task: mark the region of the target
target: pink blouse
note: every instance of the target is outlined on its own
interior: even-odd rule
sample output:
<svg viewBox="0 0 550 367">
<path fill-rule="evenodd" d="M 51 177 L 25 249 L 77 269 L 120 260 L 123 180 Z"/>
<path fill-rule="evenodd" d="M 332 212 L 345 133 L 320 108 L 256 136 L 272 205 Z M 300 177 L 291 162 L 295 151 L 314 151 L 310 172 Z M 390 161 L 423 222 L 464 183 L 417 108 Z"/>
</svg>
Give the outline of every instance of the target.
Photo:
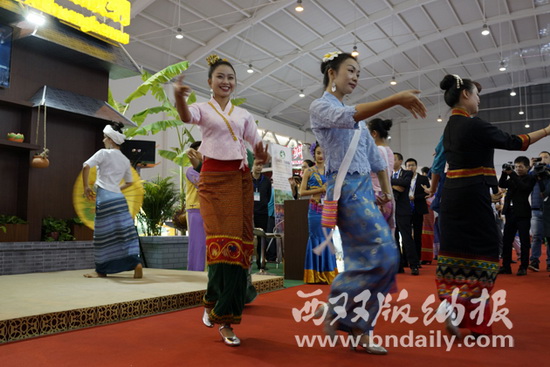
<svg viewBox="0 0 550 367">
<path fill-rule="evenodd" d="M 382 158 L 386 161 L 387 165 L 386 169 L 388 176 L 388 180 L 392 181 L 391 180 L 392 175 L 393 171 L 394 159 L 394 154 L 390 147 L 384 146 L 378 146 L 379 151 Z M 377 174 L 375 172 L 371 172 L 371 176 L 372 180 L 373 188 L 375 192 L 382 192 L 378 178 Z"/>
<path fill-rule="evenodd" d="M 254 147 L 261 139 L 255 122 L 251 114 L 246 110 L 228 103 L 224 111 L 213 97 L 209 102 L 195 103 L 189 106 L 192 117 L 190 121 L 184 122 L 198 125 L 202 134 L 202 141 L 199 151 L 206 157 L 224 161 L 233 160 L 241 160 L 241 169 L 247 166 L 247 155 L 244 141 L 246 141 Z"/>
</svg>

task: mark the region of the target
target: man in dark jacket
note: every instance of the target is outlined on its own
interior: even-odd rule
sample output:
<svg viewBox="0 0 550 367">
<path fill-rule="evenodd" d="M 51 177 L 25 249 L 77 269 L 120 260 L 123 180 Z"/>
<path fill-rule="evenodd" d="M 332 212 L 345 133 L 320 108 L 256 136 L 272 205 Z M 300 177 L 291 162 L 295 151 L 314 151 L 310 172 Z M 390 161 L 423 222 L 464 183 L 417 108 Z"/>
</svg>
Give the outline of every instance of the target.
<svg viewBox="0 0 550 367">
<path fill-rule="evenodd" d="M 413 174 L 411 171 L 402 169 L 403 157 L 400 153 L 394 153 L 394 171 L 391 179 L 391 183 L 395 200 L 396 236 L 396 243 L 399 244 L 399 234 L 401 235 L 402 241 L 402 246 L 397 245 L 401 252 L 401 262 L 399 271 L 403 273 L 403 267 L 405 267 L 407 262 L 411 269 L 411 275 L 419 275 L 419 259 L 415 248 L 415 244 L 412 235 L 412 225 L 411 227 L 412 214 L 410 202 L 408 195 Z"/>
<path fill-rule="evenodd" d="M 422 231 L 424 215 L 428 213 L 428 208 L 426 200 L 426 193 L 423 187 L 430 187 L 429 178 L 417 173 L 417 162 L 413 157 L 406 160 L 405 165 L 406 169 L 413 172 L 410 188 L 408 193 L 412 212 L 412 227 L 415 246 L 418 258 L 421 259 L 422 239 Z"/>
<path fill-rule="evenodd" d="M 514 162 L 515 173 L 511 164 L 503 164 L 503 172 L 499 182 L 499 187 L 507 189 L 503 211 L 506 218 L 503 237 L 503 264 L 498 274 L 511 274 L 512 245 L 516 232 L 519 232 L 519 236 L 521 245 L 521 263 L 517 273 L 518 276 L 526 275 L 529 263 L 530 245 L 530 235 L 529 235 L 531 215 L 531 209 L 528 198 L 536 182 L 536 178 L 528 174 L 529 168 L 529 160 L 526 156 L 521 156 L 516 158 Z"/>
</svg>

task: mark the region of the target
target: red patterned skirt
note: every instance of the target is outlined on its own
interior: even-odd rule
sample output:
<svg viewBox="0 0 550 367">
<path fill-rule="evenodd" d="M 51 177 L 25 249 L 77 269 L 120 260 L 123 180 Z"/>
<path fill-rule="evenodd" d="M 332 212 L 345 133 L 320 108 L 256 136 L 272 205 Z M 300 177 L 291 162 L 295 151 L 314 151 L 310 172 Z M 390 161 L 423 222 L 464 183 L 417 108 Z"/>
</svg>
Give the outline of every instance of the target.
<svg viewBox="0 0 550 367">
<path fill-rule="evenodd" d="M 201 171 L 199 187 L 200 206 L 205 228 L 207 251 L 207 264 L 210 265 L 222 263 L 239 265 L 246 269 L 249 268 L 253 251 L 253 190 L 250 170 L 239 170 L 240 161 L 220 161 L 212 159 L 206 159 Z"/>
</svg>

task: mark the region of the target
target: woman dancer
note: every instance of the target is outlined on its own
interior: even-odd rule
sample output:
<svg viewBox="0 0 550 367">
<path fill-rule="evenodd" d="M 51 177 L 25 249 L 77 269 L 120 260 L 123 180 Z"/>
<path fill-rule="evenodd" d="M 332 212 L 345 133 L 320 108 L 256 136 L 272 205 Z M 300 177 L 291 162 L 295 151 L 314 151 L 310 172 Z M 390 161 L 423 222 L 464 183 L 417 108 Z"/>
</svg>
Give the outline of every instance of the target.
<svg viewBox="0 0 550 367">
<path fill-rule="evenodd" d="M 475 116 L 479 109 L 481 85 L 469 79 L 463 79 L 456 75 L 446 75 L 440 83 L 446 104 L 452 108 L 451 115 L 444 131 L 443 144 L 448 167 L 441 198 L 440 227 L 441 233 L 436 280 L 439 297 L 442 301 L 442 308 L 448 316 L 446 325 L 449 332 L 460 337 L 460 328 L 468 328 L 473 335 L 492 334 L 492 330 L 488 323 L 491 317 L 490 306 L 488 301 L 483 312 L 483 320 L 479 323 L 477 317 L 472 318 L 473 310 L 479 308 L 480 303 L 472 301 L 489 294 L 492 289 L 499 269 L 498 248 L 499 239 L 491 202 L 490 187 L 496 188 L 498 184 L 494 167 L 493 158 L 495 148 L 509 150 L 526 150 L 528 146 L 546 136 L 550 133 L 550 126 L 528 134 L 511 135 Z M 462 319 L 454 319 L 457 315 L 455 304 L 460 304 L 464 312 Z"/>
<path fill-rule="evenodd" d="M 386 171 L 387 165 L 379 153 L 371 135 L 365 129 L 362 133 L 353 159 L 345 177 L 338 205 L 338 225 L 342 241 L 346 271 L 338 275 L 331 286 L 330 299 L 338 300 L 334 306 L 341 306 L 345 308 L 345 313 L 334 313 L 341 307 L 330 307 L 326 323 L 327 331 L 332 334 L 338 329 L 360 337 L 360 343 L 370 354 L 387 354 L 386 349 L 370 342 L 368 333 L 373 331 L 374 316 L 378 313 L 379 305 L 377 297 L 386 295 L 394 285 L 395 277 L 398 267 L 399 255 L 389 227 L 375 204 L 384 204 L 392 200 L 392 191 Z M 322 97 L 314 101 L 310 107 L 310 120 L 314 134 L 326 153 L 326 167 L 328 182 L 327 198 L 332 200 L 335 181 L 338 170 L 356 129 L 365 127 L 362 120 L 396 105 L 401 105 L 408 109 L 415 115 L 425 116 L 425 107 L 416 96 L 419 91 L 404 91 L 375 102 L 363 103 L 353 106 L 345 106 L 342 101 L 345 95 L 350 94 L 357 85 L 360 69 L 358 62 L 349 53 L 333 52 L 325 55 L 321 64 L 321 71 L 324 76 L 325 91 Z M 371 171 L 377 174 L 383 194 L 376 200 L 370 177 Z M 361 317 L 355 312 L 359 309 L 366 310 L 369 316 Z M 359 300 L 367 289 L 372 295 L 366 300 Z"/>
<path fill-rule="evenodd" d="M 315 160 L 315 166 L 309 168 L 305 170 L 300 189 L 300 196 L 312 195 L 309 200 L 308 218 L 309 236 L 306 249 L 304 273 L 304 283 L 320 283 L 331 284 L 338 273 L 336 262 L 336 256 L 331 252 L 329 247 L 325 247 L 320 255 L 313 254 L 313 249 L 321 244 L 325 239 L 321 224 L 321 217 L 323 206 L 323 202 L 326 190 L 326 181 L 324 159 L 322 150 L 317 142 L 311 145 L 311 153 Z"/>
<path fill-rule="evenodd" d="M 183 77 L 179 78 L 174 86 L 176 106 L 182 122 L 199 125 L 203 139 L 199 149 L 204 159 L 200 174 L 199 193 L 201 212 L 203 218 L 206 236 L 208 275 L 208 285 L 204 300 L 205 309 L 202 320 L 206 326 L 213 327 L 213 323 L 220 324 L 219 332 L 225 344 L 231 346 L 240 346 L 240 341 L 233 331 L 231 325 L 240 323 L 246 297 L 247 283 L 247 275 L 253 251 L 253 192 L 251 175 L 247 160 L 246 141 L 254 147 L 255 159 L 261 162 L 266 162 L 269 156 L 262 142 L 252 115 L 244 109 L 231 105 L 230 97 L 236 86 L 236 73 L 231 63 L 212 54 L 207 59 L 209 66 L 208 83 L 213 92 L 213 97 L 207 102 L 187 105 L 186 98 L 192 88 L 183 84 Z"/>
<path fill-rule="evenodd" d="M 375 118 L 368 122 L 367 126 L 382 157 L 385 161 L 387 165 L 386 172 L 389 178 L 391 177 L 394 164 L 394 154 L 387 141 L 392 124 L 392 120 L 383 120 L 379 118 Z M 394 203 L 393 199 L 383 205 L 379 206 L 380 210 L 382 213 L 392 232 L 392 236 L 395 230 Z M 379 182 L 377 174 L 373 172 L 371 172 L 372 185 L 375 192 L 375 196 L 378 197 L 383 195 L 382 189 Z"/>
<path fill-rule="evenodd" d="M 134 278 L 142 278 L 142 266 L 139 254 L 139 241 L 132 217 L 129 211 L 126 199 L 122 193 L 124 189 L 132 185 L 132 175 L 130 161 L 120 152 L 120 146 L 125 142 L 125 136 L 122 131 L 123 124 L 114 122 L 113 126 L 108 125 L 103 129 L 104 137 L 103 141 L 105 148 L 97 152 L 83 164 L 83 169 L 82 173 L 84 194 L 88 200 L 96 200 L 96 214 L 94 226 L 94 253 L 96 268 L 95 273 L 85 274 L 87 278 L 105 277 L 109 274 L 125 271 L 134 270 Z M 97 165 L 96 193 L 89 185 L 89 178 L 90 168 Z M 122 178 L 125 183 L 120 185 Z"/>
</svg>

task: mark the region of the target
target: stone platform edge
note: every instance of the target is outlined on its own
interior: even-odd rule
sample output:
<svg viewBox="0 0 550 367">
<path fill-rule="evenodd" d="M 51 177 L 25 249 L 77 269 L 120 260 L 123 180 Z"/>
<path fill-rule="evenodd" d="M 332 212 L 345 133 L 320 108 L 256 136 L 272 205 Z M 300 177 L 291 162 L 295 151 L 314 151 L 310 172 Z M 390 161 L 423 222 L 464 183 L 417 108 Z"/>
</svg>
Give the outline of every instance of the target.
<svg viewBox="0 0 550 367">
<path fill-rule="evenodd" d="M 70 310 L 5 320 L 0 320 L 0 343 L 13 342 L 35 337 L 43 336 L 107 324 L 189 308 L 201 305 L 205 290 L 191 292 L 164 296 L 119 303 Z M 259 294 L 284 288 L 282 277 L 256 281 L 253 282 Z"/>
</svg>

